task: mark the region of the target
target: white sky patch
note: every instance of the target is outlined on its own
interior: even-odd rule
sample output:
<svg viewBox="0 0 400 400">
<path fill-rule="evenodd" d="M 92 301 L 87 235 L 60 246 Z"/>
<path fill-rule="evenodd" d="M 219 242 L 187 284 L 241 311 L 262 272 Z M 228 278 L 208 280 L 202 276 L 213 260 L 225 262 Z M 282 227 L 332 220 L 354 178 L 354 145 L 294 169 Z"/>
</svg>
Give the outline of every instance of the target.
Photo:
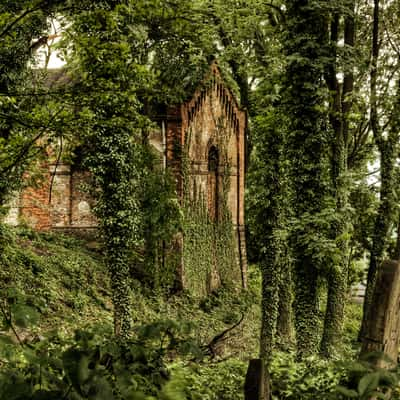
<svg viewBox="0 0 400 400">
<path fill-rule="evenodd" d="M 377 157 L 375 161 L 371 163 L 368 163 L 368 171 L 367 182 L 369 186 L 373 186 L 378 187 L 380 186 L 380 161 L 378 157 Z"/>
<path fill-rule="evenodd" d="M 49 70 L 50 69 L 54 69 L 61 68 L 66 64 L 64 60 L 61 59 L 58 52 L 53 50 L 51 53 L 48 65 Z"/>
<path fill-rule="evenodd" d="M 59 42 L 61 38 L 62 32 L 60 24 L 56 19 L 51 19 L 50 24 L 51 28 L 49 34 L 49 38 L 48 43 L 42 46 L 37 52 L 38 60 L 37 66 L 40 68 L 57 69 L 62 68 L 66 64 L 64 60 L 60 57 L 60 52 L 55 48 L 57 43 Z"/>
</svg>

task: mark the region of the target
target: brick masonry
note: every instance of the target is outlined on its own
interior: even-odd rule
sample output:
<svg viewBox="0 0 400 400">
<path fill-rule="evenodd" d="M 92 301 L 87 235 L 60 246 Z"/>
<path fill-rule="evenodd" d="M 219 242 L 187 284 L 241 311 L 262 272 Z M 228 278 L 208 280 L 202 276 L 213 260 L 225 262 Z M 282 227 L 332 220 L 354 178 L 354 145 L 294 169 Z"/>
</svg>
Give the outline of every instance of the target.
<svg viewBox="0 0 400 400">
<path fill-rule="evenodd" d="M 98 225 L 92 211 L 93 204 L 93 200 L 86 189 L 88 185 L 90 177 L 87 172 L 77 171 L 72 170 L 70 165 L 65 164 L 51 165 L 42 165 L 41 179 L 32 186 L 27 187 L 12 200 L 9 214 L 6 220 L 10 224 L 15 225 L 21 222 L 29 225 L 38 230 L 65 230 L 69 232 L 82 229 L 88 231 L 92 230 Z"/>
<path fill-rule="evenodd" d="M 178 197 L 183 197 L 182 160 L 180 152 L 185 147 L 188 152 L 191 186 L 201 192 L 208 203 L 209 213 L 214 219 L 218 219 L 220 193 L 223 179 L 229 179 L 229 189 L 226 195 L 227 205 L 231 215 L 236 243 L 237 263 L 242 279 L 242 286 L 246 286 L 247 269 L 244 218 L 245 158 L 245 135 L 247 119 L 246 113 L 240 109 L 236 100 L 231 91 L 226 88 L 216 62 L 210 66 L 210 72 L 189 101 L 168 110 L 166 116 L 159 118 L 160 130 L 151 135 L 151 141 L 160 154 L 163 164 L 173 172 L 176 178 Z M 10 223 L 16 224 L 18 218 L 39 230 L 61 230 L 69 232 L 80 232 L 93 231 L 96 227 L 96 220 L 92 212 L 93 199 L 85 188 L 89 182 L 90 177 L 87 172 L 74 170 L 68 164 L 43 165 L 43 179 L 34 187 L 28 187 L 14 199 L 8 218 Z M 184 283 L 184 265 L 178 273 Z M 215 161 L 210 160 L 210 154 L 214 154 Z"/>
<path fill-rule="evenodd" d="M 167 149 L 167 165 L 175 172 L 178 192 L 181 198 L 183 190 L 181 158 L 176 156 L 176 148 L 178 143 L 188 153 L 191 190 L 200 191 L 208 203 L 208 210 L 211 217 L 218 220 L 218 197 L 222 198 L 221 191 L 223 178 L 229 180 L 229 190 L 227 194 L 227 205 L 232 217 L 232 222 L 234 227 L 237 253 L 237 264 L 241 274 L 243 287 L 246 287 L 247 265 L 244 218 L 245 160 L 245 137 L 247 118 L 245 111 L 241 110 L 231 91 L 225 86 L 219 70 L 217 64 L 213 62 L 209 75 L 195 92 L 192 98 L 175 109 L 169 110 L 166 123 Z M 215 168 L 210 166 L 210 153 L 218 154 Z M 181 272 L 184 274 L 184 265 Z"/>
</svg>

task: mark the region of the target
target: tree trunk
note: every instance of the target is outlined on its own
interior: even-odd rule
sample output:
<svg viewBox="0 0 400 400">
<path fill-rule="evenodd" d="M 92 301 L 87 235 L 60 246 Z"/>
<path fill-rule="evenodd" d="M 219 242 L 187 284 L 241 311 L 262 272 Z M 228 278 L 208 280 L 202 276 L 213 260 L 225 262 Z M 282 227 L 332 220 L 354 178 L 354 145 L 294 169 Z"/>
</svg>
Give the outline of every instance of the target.
<svg viewBox="0 0 400 400">
<path fill-rule="evenodd" d="M 245 400 L 270 400 L 271 396 L 270 379 L 267 368 L 265 364 L 262 359 L 253 359 L 249 361 L 248 371 L 247 370 L 244 388 L 245 396 Z"/>
<path fill-rule="evenodd" d="M 114 332 L 116 336 L 122 339 L 127 339 L 131 334 L 131 330 L 132 320 L 131 311 L 130 280 L 128 263 L 123 261 L 120 255 L 113 254 L 107 258 L 107 263 L 110 273 L 113 305 L 114 307 Z"/>
<path fill-rule="evenodd" d="M 331 173 L 332 185 L 336 202 L 336 210 L 339 220 L 332 228 L 333 239 L 337 242 L 341 255 L 338 265 L 332 265 L 327 277 L 328 289 L 327 306 L 325 316 L 323 334 L 321 344 L 321 354 L 325 357 L 330 357 L 334 352 L 337 344 L 341 339 L 345 303 L 347 288 L 349 245 L 348 235 L 350 228 L 348 222 L 349 218 L 347 214 L 348 204 L 349 185 L 347 181 L 348 165 L 347 159 L 349 135 L 348 115 L 351 109 L 352 103 L 351 97 L 354 85 L 353 66 L 348 67 L 344 74 L 343 87 L 339 83 L 336 76 L 336 50 L 334 50 L 332 62 L 327 72 L 327 83 L 332 95 L 330 110 L 330 120 L 334 135 L 332 148 Z M 354 38 L 355 34 L 354 23 L 354 10 L 355 4 L 354 0 L 348 2 L 349 12 L 344 24 L 344 41 L 347 46 L 354 47 Z M 340 23 L 339 14 L 336 14 L 331 25 L 331 45 L 335 49 L 338 43 L 338 31 Z"/>
<path fill-rule="evenodd" d="M 326 184 L 327 172 L 325 159 L 327 152 L 325 114 L 320 106 L 323 102 L 321 87 L 321 79 L 323 75 L 323 60 L 326 56 L 326 41 L 325 28 L 326 20 L 321 10 L 312 6 L 312 1 L 287 1 L 285 49 L 288 60 L 286 71 L 286 91 L 283 95 L 287 118 L 288 128 L 287 158 L 290 162 L 289 176 L 293 195 L 292 200 L 293 216 L 296 222 L 293 226 L 291 237 L 294 260 L 294 279 L 295 285 L 294 314 L 298 352 L 300 358 L 315 353 L 318 349 L 319 336 L 318 293 L 319 264 L 324 265 L 316 245 L 320 238 L 328 234 L 320 224 L 317 216 L 324 211 L 328 188 Z"/>
<path fill-rule="evenodd" d="M 375 142 L 380 153 L 380 174 L 381 178 L 380 195 L 380 201 L 377 215 L 375 221 L 367 280 L 367 284 L 363 309 L 363 318 L 359 334 L 359 340 L 363 338 L 368 329 L 368 316 L 376 281 L 380 267 L 388 242 L 391 227 L 394 222 L 393 220 L 395 205 L 395 187 L 394 183 L 395 173 L 395 166 L 398 155 L 399 124 L 398 108 L 400 104 L 400 79 L 398 82 L 396 103 L 393 106 L 390 131 L 387 138 L 384 137 L 379 119 L 378 106 L 378 64 L 380 48 L 379 40 L 380 34 L 380 4 L 379 0 L 374 0 L 373 23 L 372 54 L 370 80 L 371 105 L 370 114 L 370 122 Z"/>
<path fill-rule="evenodd" d="M 292 311 L 292 278 L 291 265 L 287 265 L 285 270 L 282 268 L 281 272 L 281 276 L 279 288 L 279 303 L 277 325 L 277 336 L 278 334 L 280 345 L 287 346 L 291 344 L 293 340 Z"/>
<path fill-rule="evenodd" d="M 345 301 L 347 290 L 347 275 L 340 266 L 331 271 L 330 275 L 328 278 L 328 287 L 327 308 L 325 314 L 324 327 L 321 345 L 321 355 L 327 358 L 331 357 L 335 352 L 337 346 L 341 341 L 342 329 L 344 314 Z"/>
<path fill-rule="evenodd" d="M 262 276 L 262 291 L 261 314 L 260 354 L 260 358 L 264 360 L 268 365 L 272 352 L 277 322 L 279 302 L 279 296 L 278 292 L 279 286 L 279 280 L 280 272 L 279 263 L 276 263 L 276 254 L 272 255 L 274 256 L 263 259 L 261 264 Z"/>
<path fill-rule="evenodd" d="M 371 305 L 371 321 L 368 325 L 366 334 L 363 340 L 360 357 L 369 355 L 373 352 L 378 353 L 380 357 L 375 357 L 369 361 L 377 367 L 391 369 L 396 368 L 398 361 L 398 356 L 399 352 L 398 345 L 398 339 L 400 331 L 400 316 L 398 312 L 398 308 L 400 297 L 400 266 L 398 260 L 388 260 L 383 262 L 378 274 Z"/>
<path fill-rule="evenodd" d="M 394 187 L 395 163 L 397 158 L 398 150 L 397 140 L 393 137 L 391 141 L 386 141 L 382 143 L 380 147 L 381 155 L 381 177 L 380 202 L 374 226 L 373 240 L 367 277 L 367 283 L 363 308 L 363 318 L 358 339 L 362 339 L 367 329 L 369 308 L 371 303 L 375 285 L 380 265 L 383 260 L 385 250 L 387 249 L 390 230 L 393 223 L 393 217 L 395 206 L 395 192 Z"/>
<path fill-rule="evenodd" d="M 400 213 L 398 213 L 397 232 L 397 234 L 396 245 L 391 258 L 395 260 L 400 260 Z"/>
<path fill-rule="evenodd" d="M 297 351 L 299 359 L 301 359 L 315 353 L 318 348 L 319 336 L 318 296 L 318 277 L 310 260 L 305 259 L 295 264 L 295 296 L 294 306 L 295 320 Z"/>
</svg>

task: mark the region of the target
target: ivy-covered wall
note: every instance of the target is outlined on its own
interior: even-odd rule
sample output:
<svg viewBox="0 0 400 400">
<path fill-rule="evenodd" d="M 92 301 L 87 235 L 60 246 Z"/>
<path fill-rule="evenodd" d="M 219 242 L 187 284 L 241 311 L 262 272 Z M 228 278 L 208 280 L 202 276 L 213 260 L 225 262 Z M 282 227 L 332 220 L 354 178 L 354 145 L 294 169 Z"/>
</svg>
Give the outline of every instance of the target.
<svg viewBox="0 0 400 400">
<path fill-rule="evenodd" d="M 155 286 L 184 288 L 195 294 L 203 295 L 223 285 L 246 286 L 246 270 L 247 266 L 244 227 L 244 172 L 246 113 L 241 110 L 231 91 L 227 89 L 216 64 L 212 64 L 206 78 L 188 101 L 167 111 L 167 115 L 159 116 L 161 130 L 150 137 L 150 143 L 159 153 L 161 164 L 169 170 L 166 174 L 159 170 L 160 176 L 146 179 L 146 188 L 142 187 L 144 197 L 141 201 L 147 205 L 141 210 L 145 215 L 145 208 L 152 213 L 151 217 L 142 216 L 147 222 L 144 227 L 144 261 L 136 264 L 141 266 L 135 273 L 149 281 Z M 17 214 L 38 229 L 63 229 L 69 231 L 97 227 L 97 222 L 91 210 L 94 205 L 90 193 L 81 189 L 88 177 L 87 172 L 72 170 L 68 164 L 61 164 L 45 172 L 45 184 L 28 190 L 33 200 L 18 209 Z M 181 232 L 174 237 L 178 218 L 169 187 L 167 176 L 172 176 L 181 210 Z M 38 214 L 45 223 L 38 225 Z M 160 215 L 154 218 L 155 209 Z M 21 195 L 26 197 L 27 190 Z"/>
<path fill-rule="evenodd" d="M 221 196 L 218 200 L 219 213 L 217 217 L 210 209 L 210 205 L 206 200 L 207 193 L 203 192 L 197 185 L 195 176 L 189 174 L 183 177 L 188 183 L 185 187 L 183 203 L 183 218 L 182 273 L 183 285 L 193 294 L 203 296 L 222 285 L 238 287 L 242 285 L 241 267 L 239 262 L 238 243 L 232 221 L 231 213 L 227 205 L 226 196 L 229 186 L 229 180 L 221 179 L 222 187 L 220 192 Z"/>
<path fill-rule="evenodd" d="M 188 102 L 184 103 L 173 121 L 167 122 L 167 152 L 168 164 L 175 172 L 179 197 L 181 201 L 183 213 L 181 278 L 183 287 L 196 294 L 203 295 L 217 288 L 221 285 L 246 286 L 246 270 L 247 266 L 244 231 L 244 165 L 246 114 L 239 107 L 231 91 L 227 89 L 222 79 L 217 65 L 213 64 L 209 75 Z"/>
</svg>

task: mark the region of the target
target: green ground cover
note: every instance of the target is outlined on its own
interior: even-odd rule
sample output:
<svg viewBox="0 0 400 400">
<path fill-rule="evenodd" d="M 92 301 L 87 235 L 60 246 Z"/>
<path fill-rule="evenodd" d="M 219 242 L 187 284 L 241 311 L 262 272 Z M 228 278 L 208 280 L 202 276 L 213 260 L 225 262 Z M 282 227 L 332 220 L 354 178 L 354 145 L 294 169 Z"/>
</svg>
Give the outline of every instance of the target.
<svg viewBox="0 0 400 400">
<path fill-rule="evenodd" d="M 112 310 L 109 284 L 100 248 L 92 243 L 57 234 L 35 232 L 26 228 L 13 229 L 0 226 L 0 295 L 2 318 L 0 332 L 0 399 L 118 399 L 153 399 L 224 400 L 243 399 L 243 386 L 248 360 L 257 357 L 260 313 L 260 276 L 256 267 L 250 268 L 249 289 L 241 293 L 225 288 L 203 299 L 193 297 L 186 293 L 172 294 L 144 286 L 132 277 L 132 299 L 134 307 L 134 334 L 128 350 L 112 342 Z M 336 392 L 336 386 L 350 368 L 350 363 L 357 353 L 356 337 L 361 315 L 361 305 L 351 303 L 346 309 L 345 338 L 336 362 L 312 358 L 299 363 L 289 347 L 276 349 L 271 366 L 274 399 L 293 399 L 364 398 L 360 395 L 347 397 Z M 358 375 L 363 376 L 373 372 L 358 366 Z M 236 325 L 219 340 L 215 341 L 216 336 Z"/>
</svg>

